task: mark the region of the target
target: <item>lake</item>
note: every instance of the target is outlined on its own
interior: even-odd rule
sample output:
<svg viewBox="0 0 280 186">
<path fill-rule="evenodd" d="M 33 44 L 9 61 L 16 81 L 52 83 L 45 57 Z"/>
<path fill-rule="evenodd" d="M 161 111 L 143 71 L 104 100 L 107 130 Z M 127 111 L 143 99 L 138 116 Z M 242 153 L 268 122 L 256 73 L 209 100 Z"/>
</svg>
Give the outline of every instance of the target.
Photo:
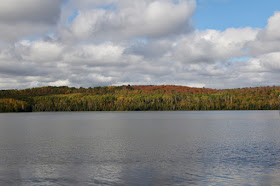
<svg viewBox="0 0 280 186">
<path fill-rule="evenodd" d="M 0 114 L 0 185 L 135 185 L 280 185 L 280 117 L 278 111 L 178 111 L 173 112 L 71 112 L 49 113 L 16 113 Z"/>
</svg>

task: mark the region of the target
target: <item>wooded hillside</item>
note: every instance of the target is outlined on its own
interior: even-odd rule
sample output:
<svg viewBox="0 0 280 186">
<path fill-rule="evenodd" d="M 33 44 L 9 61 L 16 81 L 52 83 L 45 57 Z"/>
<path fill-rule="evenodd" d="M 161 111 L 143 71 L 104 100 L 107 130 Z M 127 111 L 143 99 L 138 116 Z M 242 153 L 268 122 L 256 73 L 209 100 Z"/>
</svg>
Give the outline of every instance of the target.
<svg viewBox="0 0 280 186">
<path fill-rule="evenodd" d="M 194 88 L 182 86 L 163 85 L 161 86 L 117 86 L 89 88 L 57 87 L 46 87 L 18 90 L 4 90 L 0 91 L 0 112 L 20 112 L 53 111 L 137 111 L 160 110 L 278 110 L 278 97 L 280 94 L 280 87 L 262 87 L 235 89 L 222 89 Z"/>
</svg>

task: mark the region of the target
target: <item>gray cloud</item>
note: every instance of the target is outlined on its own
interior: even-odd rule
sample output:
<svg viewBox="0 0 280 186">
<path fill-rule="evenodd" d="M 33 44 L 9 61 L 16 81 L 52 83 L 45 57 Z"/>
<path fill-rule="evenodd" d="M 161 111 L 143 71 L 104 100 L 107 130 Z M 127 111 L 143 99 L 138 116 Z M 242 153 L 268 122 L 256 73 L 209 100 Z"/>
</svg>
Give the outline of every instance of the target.
<svg viewBox="0 0 280 186">
<path fill-rule="evenodd" d="M 0 41 L 14 41 L 22 37 L 36 37 L 36 35 L 48 32 L 51 28 L 55 26 L 60 17 L 60 13 L 61 11 L 60 6 L 64 0 L 10 0 L 0 4 L 0 27 L 1 31 L 0 36 Z"/>
<path fill-rule="evenodd" d="M 3 22 L 9 24 L 15 24 L 24 22 L 54 24 L 55 24 L 58 19 L 60 15 L 60 6 L 63 1 L 64 0 L 10 0 L 0 4 L 0 18 L 1 16 L 0 22 Z"/>
</svg>

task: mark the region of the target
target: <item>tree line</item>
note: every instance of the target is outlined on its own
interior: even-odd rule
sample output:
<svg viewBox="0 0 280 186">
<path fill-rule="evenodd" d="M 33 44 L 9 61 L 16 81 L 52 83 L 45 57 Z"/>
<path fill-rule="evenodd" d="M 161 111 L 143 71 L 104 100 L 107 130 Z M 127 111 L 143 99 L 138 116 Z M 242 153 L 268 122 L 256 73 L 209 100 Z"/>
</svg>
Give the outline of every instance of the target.
<svg viewBox="0 0 280 186">
<path fill-rule="evenodd" d="M 0 112 L 31 112 L 54 111 L 132 111 L 177 110 L 275 110 L 279 109 L 278 97 L 280 94 L 280 87 L 260 87 L 236 89 L 220 89 L 194 88 L 182 86 L 163 85 L 161 86 L 131 86 L 117 86 L 89 88 L 59 87 L 44 87 L 20 90 L 4 90 L 0 91 Z"/>
</svg>

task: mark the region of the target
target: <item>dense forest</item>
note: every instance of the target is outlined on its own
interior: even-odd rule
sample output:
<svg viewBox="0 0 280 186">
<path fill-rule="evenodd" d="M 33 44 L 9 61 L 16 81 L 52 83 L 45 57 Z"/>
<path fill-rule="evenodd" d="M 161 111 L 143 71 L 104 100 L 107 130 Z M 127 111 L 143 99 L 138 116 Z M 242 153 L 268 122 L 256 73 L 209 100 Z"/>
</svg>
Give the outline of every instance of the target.
<svg viewBox="0 0 280 186">
<path fill-rule="evenodd" d="M 116 86 L 88 88 L 58 87 L 46 87 L 18 90 L 4 90 L 0 91 L 0 112 L 21 112 L 56 111 L 138 111 L 161 110 L 277 110 L 279 106 L 280 87 L 262 87 L 235 89 L 220 89 L 194 88 L 182 86 L 165 85 L 159 86 Z"/>
</svg>

